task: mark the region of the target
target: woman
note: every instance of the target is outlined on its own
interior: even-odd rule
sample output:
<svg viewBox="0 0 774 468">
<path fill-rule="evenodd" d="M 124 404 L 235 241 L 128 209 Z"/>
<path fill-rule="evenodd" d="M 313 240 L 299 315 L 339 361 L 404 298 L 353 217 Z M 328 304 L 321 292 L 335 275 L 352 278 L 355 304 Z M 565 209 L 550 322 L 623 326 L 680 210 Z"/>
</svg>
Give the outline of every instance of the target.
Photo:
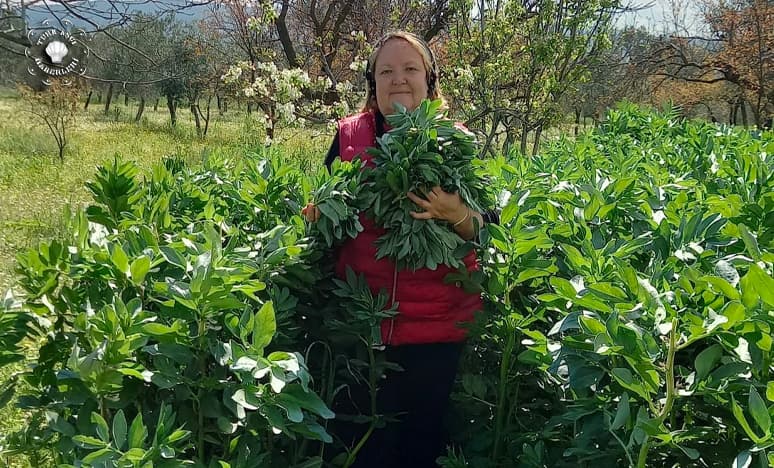
<svg viewBox="0 0 774 468">
<path fill-rule="evenodd" d="M 381 383 L 377 396 L 380 413 L 402 414 L 400 421 L 374 433 L 357 457 L 357 467 L 431 467 L 443 452 L 443 422 L 466 331 L 459 325 L 472 321 L 474 312 L 482 309 L 480 295 L 466 293 L 457 285 L 444 283 L 443 278 L 454 270 L 442 265 L 435 270 L 398 270 L 394 262 L 386 258 L 377 261 L 375 242 L 385 231 L 361 216 L 364 229 L 357 238 L 347 241 L 339 251 L 336 272 L 342 278 L 347 267 L 364 276 L 373 292 L 384 289 L 390 292 L 392 301 L 400 303 L 398 315 L 380 325 L 387 361 L 398 363 L 404 371 L 388 373 Z M 328 167 L 337 156 L 347 162 L 358 156 L 373 168 L 372 157 L 365 152 L 385 130 L 385 116 L 395 112 L 394 104 L 398 103 L 410 110 L 416 109 L 423 99 L 442 99 L 437 68 L 432 52 L 420 38 L 408 32 L 392 32 L 380 39 L 368 61 L 366 75 L 368 86 L 366 101 L 362 113 L 340 120 L 337 134 L 325 162 Z M 410 214 L 417 219 L 438 219 L 448 221 L 462 239 L 472 239 L 476 234 L 476 226 L 482 226 L 485 219 L 492 220 L 492 215 L 485 216 L 469 208 L 457 193 L 448 193 L 436 186 L 424 199 L 412 193 L 406 194 L 419 208 Z M 319 211 L 311 202 L 302 211 L 309 223 L 319 220 Z M 472 251 L 464 260 L 469 271 L 478 269 L 475 255 Z"/>
</svg>

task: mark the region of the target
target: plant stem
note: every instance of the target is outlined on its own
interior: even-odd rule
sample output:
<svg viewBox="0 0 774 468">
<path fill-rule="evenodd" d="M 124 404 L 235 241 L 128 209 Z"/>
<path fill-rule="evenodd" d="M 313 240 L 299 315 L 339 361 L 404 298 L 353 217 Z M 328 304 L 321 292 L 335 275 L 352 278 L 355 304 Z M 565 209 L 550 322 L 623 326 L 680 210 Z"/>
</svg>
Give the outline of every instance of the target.
<svg viewBox="0 0 774 468">
<path fill-rule="evenodd" d="M 369 383 L 370 393 L 371 413 L 372 419 L 366 432 L 349 454 L 343 466 L 346 468 L 350 467 L 354 463 L 357 454 L 365 444 L 375 429 L 377 409 L 376 404 L 376 380 L 375 357 L 371 343 L 368 343 L 365 339 L 369 360 Z"/>
<path fill-rule="evenodd" d="M 634 462 L 632 458 L 628 448 L 613 430 L 608 430 L 608 431 L 621 446 L 623 449 L 629 463 L 629 466 L 632 467 L 634 466 Z"/>
<path fill-rule="evenodd" d="M 676 396 L 674 366 L 674 360 L 676 349 L 676 331 L 678 324 L 677 319 L 672 319 L 672 328 L 670 332 L 669 344 L 666 368 L 666 377 L 667 391 L 665 404 L 658 418 L 660 423 L 663 423 L 671 410 Z"/>
<path fill-rule="evenodd" d="M 649 448 L 649 437 L 645 435 L 645 438 L 639 452 L 637 467 L 640 468 L 646 468 L 647 455 Z"/>
<path fill-rule="evenodd" d="M 516 331 L 513 325 L 511 317 L 505 317 L 505 327 L 508 334 L 506 345 L 501 362 L 498 389 L 498 395 L 496 404 L 497 408 L 495 419 L 495 424 L 494 445 L 492 453 L 492 461 L 496 464 L 500 454 L 501 440 L 505 421 L 506 395 L 508 375 L 510 368 L 510 362 L 516 340 Z"/>
<path fill-rule="evenodd" d="M 199 461 L 205 463 L 204 425 L 204 417 L 203 413 L 202 402 L 205 396 L 205 391 L 204 386 L 206 383 L 206 373 L 207 369 L 206 354 L 204 350 L 205 340 L 204 341 L 206 317 L 202 311 L 198 325 L 198 344 L 200 375 L 200 385 L 198 390 L 197 401 L 198 408 L 197 415 L 197 445 Z"/>
<path fill-rule="evenodd" d="M 673 318 L 670 332 L 666 367 L 666 399 L 665 403 L 657 417 L 659 424 L 663 424 L 670 412 L 673 406 L 676 394 L 675 386 L 674 365 L 674 359 L 677 348 L 676 344 L 677 340 L 677 332 L 678 320 Z M 645 438 L 639 452 L 637 468 L 645 468 L 646 464 L 650 441 L 649 437 L 645 436 Z"/>
</svg>

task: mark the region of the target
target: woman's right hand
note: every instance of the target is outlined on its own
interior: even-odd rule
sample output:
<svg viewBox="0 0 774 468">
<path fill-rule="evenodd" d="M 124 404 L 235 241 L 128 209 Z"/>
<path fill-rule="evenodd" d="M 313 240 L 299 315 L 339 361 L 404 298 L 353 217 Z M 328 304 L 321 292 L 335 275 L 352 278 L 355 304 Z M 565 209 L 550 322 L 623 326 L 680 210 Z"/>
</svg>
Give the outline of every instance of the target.
<svg viewBox="0 0 774 468">
<path fill-rule="evenodd" d="M 320 217 L 320 212 L 318 207 L 314 203 L 310 202 L 301 210 L 301 214 L 304 215 L 307 221 L 313 223 L 318 221 Z"/>
</svg>

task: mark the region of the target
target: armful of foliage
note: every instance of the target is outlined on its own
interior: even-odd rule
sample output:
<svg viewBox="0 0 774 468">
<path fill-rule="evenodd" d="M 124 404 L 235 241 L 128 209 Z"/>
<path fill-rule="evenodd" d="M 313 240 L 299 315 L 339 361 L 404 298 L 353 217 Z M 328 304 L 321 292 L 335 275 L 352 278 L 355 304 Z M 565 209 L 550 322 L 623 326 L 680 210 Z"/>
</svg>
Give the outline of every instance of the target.
<svg viewBox="0 0 774 468">
<path fill-rule="evenodd" d="M 408 191 L 424 197 L 435 185 L 450 193 L 458 192 L 467 207 L 480 212 L 493 205 L 493 199 L 483 178 L 476 173 L 472 163 L 478 154 L 473 135 L 458 127 L 440 112 L 441 101 L 425 101 L 411 113 L 404 108 L 386 118 L 393 129 L 377 140 L 377 147 L 369 151 L 374 155 L 375 170 L 364 171 L 367 214 L 389 231 L 377 241 L 378 258 L 388 257 L 396 261 L 401 268 L 436 268 L 441 264 L 456 268 L 463 265 L 462 259 L 473 247 L 454 232 L 449 222 L 441 220 L 416 220 L 409 214 L 418 208 L 407 196 Z"/>
</svg>

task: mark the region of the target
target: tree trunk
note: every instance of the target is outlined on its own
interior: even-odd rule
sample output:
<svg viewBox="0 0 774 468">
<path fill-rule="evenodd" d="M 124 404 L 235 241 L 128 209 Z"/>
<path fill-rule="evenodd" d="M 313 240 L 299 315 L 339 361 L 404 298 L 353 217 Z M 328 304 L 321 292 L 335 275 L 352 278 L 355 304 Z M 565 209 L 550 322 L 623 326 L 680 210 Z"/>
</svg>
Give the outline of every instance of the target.
<svg viewBox="0 0 774 468">
<path fill-rule="evenodd" d="M 534 141 L 533 143 L 532 156 L 534 156 L 538 154 L 540 141 L 543 127 L 540 124 L 535 130 Z"/>
<path fill-rule="evenodd" d="M 197 136 L 200 138 L 203 136 L 201 124 L 200 113 L 197 100 L 192 99 L 190 105 L 190 110 L 194 117 Z"/>
<path fill-rule="evenodd" d="M 155 100 L 153 110 L 154 112 L 158 112 L 159 97 L 158 99 L 158 96 Z"/>
<path fill-rule="evenodd" d="M 228 100 L 225 96 L 222 101 L 223 110 L 223 114 L 227 113 L 228 111 Z"/>
<path fill-rule="evenodd" d="M 581 117 L 581 110 L 577 108 L 574 111 L 575 119 L 574 134 L 576 137 L 578 136 Z"/>
<path fill-rule="evenodd" d="M 113 83 L 109 84 L 108 92 L 106 98 L 104 110 L 104 114 L 108 116 L 113 95 Z"/>
<path fill-rule="evenodd" d="M 102 93 L 100 90 L 97 95 L 97 103 L 98 105 L 102 103 Z"/>
<path fill-rule="evenodd" d="M 290 0 L 283 0 L 282 3 L 280 12 L 274 21 L 280 43 L 291 68 L 298 68 L 299 66 L 296 53 L 286 23 L 286 17 L 289 7 Z"/>
<path fill-rule="evenodd" d="M 521 154 L 526 155 L 527 141 L 529 130 L 526 123 L 525 122 L 522 126 L 521 140 L 520 144 L 520 148 Z"/>
<path fill-rule="evenodd" d="M 216 101 L 218 111 L 220 115 L 223 115 L 223 108 L 221 98 L 222 97 L 218 94 L 216 97 Z"/>
<path fill-rule="evenodd" d="M 85 101 L 84 107 L 84 111 L 89 109 L 88 108 L 92 97 L 93 91 L 94 90 L 90 90 L 87 96 L 86 103 Z"/>
<path fill-rule="evenodd" d="M 744 99 L 740 99 L 740 106 L 742 122 L 742 124 L 746 129 L 748 126 L 748 118 L 747 114 L 746 103 Z"/>
<path fill-rule="evenodd" d="M 250 115 L 251 115 L 252 111 L 252 104 L 253 103 L 249 102 L 247 104 L 247 114 Z"/>
<path fill-rule="evenodd" d="M 127 107 L 128 107 L 129 103 L 129 95 L 125 93 L 124 96 L 124 106 Z"/>
<path fill-rule="evenodd" d="M 140 120 L 144 111 L 145 105 L 146 102 L 145 97 L 141 97 L 140 100 L 137 113 L 135 118 L 135 122 L 138 123 Z"/>
<path fill-rule="evenodd" d="M 206 136 L 208 132 L 209 125 L 211 113 L 211 107 L 212 97 L 211 94 L 208 98 L 207 102 L 206 111 L 206 115 L 204 118 L 205 123 L 204 130 L 204 136 Z"/>
<path fill-rule="evenodd" d="M 170 114 L 171 124 L 173 127 L 176 126 L 176 105 L 174 99 L 169 95 L 166 96 L 167 100 L 167 106 Z"/>
</svg>

